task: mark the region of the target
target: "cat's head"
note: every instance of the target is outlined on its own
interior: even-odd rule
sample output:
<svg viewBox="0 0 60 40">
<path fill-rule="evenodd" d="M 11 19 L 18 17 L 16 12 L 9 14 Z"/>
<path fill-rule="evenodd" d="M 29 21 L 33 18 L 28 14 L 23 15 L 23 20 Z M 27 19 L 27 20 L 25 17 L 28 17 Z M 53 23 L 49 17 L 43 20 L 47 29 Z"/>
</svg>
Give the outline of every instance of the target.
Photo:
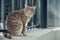
<svg viewBox="0 0 60 40">
<path fill-rule="evenodd" d="M 29 6 L 25 5 L 25 9 L 27 10 L 34 11 L 36 10 L 36 6 Z"/>
<path fill-rule="evenodd" d="M 31 6 L 33 7 L 29 6 L 25 6 L 25 12 L 26 16 L 33 16 L 35 14 L 36 6 Z"/>
</svg>

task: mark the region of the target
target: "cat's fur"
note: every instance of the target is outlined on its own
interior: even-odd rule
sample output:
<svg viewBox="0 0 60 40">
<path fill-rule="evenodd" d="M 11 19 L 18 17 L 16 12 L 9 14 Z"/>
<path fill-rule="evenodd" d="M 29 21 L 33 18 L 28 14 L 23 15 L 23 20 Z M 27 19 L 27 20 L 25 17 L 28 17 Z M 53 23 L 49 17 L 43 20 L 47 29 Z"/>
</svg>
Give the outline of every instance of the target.
<svg viewBox="0 0 60 40">
<path fill-rule="evenodd" d="M 36 7 L 36 6 L 33 7 L 25 6 L 25 8 L 21 10 L 19 10 L 13 11 L 8 14 L 6 18 L 7 29 L 10 33 L 5 32 L 3 33 L 5 37 L 10 38 L 11 38 L 12 34 L 14 36 L 19 36 L 23 35 L 24 37 L 25 33 L 25 25 L 28 24 L 28 23 L 35 13 Z"/>
</svg>

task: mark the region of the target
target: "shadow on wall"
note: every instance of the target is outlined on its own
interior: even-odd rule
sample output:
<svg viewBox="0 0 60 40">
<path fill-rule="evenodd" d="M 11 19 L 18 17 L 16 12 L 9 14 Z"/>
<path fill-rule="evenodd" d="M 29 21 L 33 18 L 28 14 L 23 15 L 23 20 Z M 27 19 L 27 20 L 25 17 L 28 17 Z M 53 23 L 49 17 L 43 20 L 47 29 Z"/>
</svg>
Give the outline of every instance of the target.
<svg viewBox="0 0 60 40">
<path fill-rule="evenodd" d="M 48 24 L 47 22 L 48 26 L 52 26 L 56 27 L 56 26 L 60 27 L 60 0 L 48 0 L 48 6 L 47 10 L 48 10 L 47 18 Z"/>
<path fill-rule="evenodd" d="M 48 11 L 47 20 L 47 26 L 51 27 L 54 26 L 54 16 L 55 16 L 52 12 Z"/>
</svg>

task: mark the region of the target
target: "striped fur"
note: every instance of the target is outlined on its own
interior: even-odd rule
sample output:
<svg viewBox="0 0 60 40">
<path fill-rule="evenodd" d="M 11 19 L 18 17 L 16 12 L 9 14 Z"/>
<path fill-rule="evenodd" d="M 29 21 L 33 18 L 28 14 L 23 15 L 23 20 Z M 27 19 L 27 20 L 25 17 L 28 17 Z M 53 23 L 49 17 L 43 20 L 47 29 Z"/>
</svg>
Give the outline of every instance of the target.
<svg viewBox="0 0 60 40">
<path fill-rule="evenodd" d="M 7 30 L 10 32 L 9 35 L 18 36 L 25 35 L 25 25 L 28 24 L 28 23 L 32 17 L 35 13 L 36 7 L 35 6 L 33 7 L 27 7 L 29 6 L 25 7 L 25 8 L 21 10 L 17 10 L 9 13 L 6 18 Z M 5 38 L 7 36 L 8 39 L 8 36 L 6 32 L 4 32 L 4 35 L 6 35 Z"/>
</svg>

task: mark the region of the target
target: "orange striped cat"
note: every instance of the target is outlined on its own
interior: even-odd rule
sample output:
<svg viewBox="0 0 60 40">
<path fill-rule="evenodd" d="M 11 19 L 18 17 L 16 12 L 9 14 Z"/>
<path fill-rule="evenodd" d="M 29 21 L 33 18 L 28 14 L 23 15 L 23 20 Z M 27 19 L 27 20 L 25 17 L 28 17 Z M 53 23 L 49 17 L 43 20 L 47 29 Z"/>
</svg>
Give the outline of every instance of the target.
<svg viewBox="0 0 60 40">
<path fill-rule="evenodd" d="M 10 39 L 12 35 L 13 36 L 25 36 L 25 25 L 28 24 L 28 23 L 35 13 L 36 7 L 36 6 L 31 7 L 29 6 L 25 6 L 25 8 L 21 10 L 19 10 L 13 11 L 8 14 L 6 18 L 6 25 L 7 23 L 6 27 L 7 25 L 7 30 L 5 30 L 9 32 L 3 32 L 3 33 L 5 37 Z"/>
</svg>

